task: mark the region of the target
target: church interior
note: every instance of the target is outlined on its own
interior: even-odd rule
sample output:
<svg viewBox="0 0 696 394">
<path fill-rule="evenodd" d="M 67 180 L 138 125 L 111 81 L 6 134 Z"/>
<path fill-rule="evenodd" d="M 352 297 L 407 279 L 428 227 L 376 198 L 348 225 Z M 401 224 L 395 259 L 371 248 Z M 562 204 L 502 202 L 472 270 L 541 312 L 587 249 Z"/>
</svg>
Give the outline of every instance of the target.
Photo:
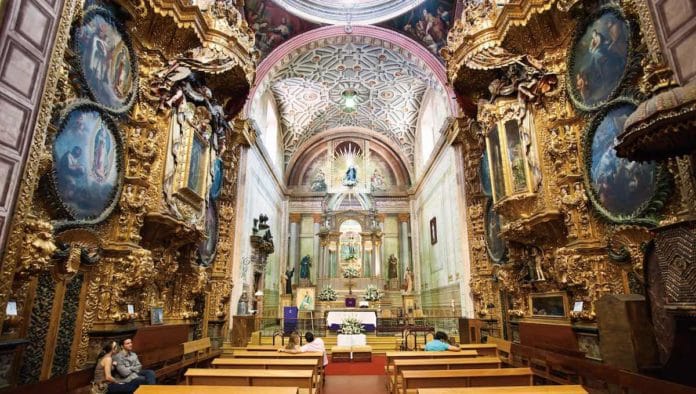
<svg viewBox="0 0 696 394">
<path fill-rule="evenodd" d="M 0 393 L 320 393 L 431 394 L 480 393 L 696 393 L 696 59 L 696 0 L 0 0 Z M 118 379 L 122 360 L 132 355 L 125 341 L 130 342 L 140 370 L 152 371 L 156 385 Z"/>
</svg>

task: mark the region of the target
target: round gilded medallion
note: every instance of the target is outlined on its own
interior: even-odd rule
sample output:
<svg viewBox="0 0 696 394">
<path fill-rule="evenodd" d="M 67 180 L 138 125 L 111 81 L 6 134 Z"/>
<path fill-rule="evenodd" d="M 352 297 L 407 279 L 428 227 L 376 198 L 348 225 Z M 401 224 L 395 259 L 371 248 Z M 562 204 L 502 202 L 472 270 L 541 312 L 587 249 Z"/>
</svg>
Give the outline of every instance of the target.
<svg viewBox="0 0 696 394">
<path fill-rule="evenodd" d="M 80 25 L 76 26 L 73 32 L 73 48 L 79 60 L 79 70 L 85 85 L 93 100 L 100 104 L 110 111 L 117 113 L 123 113 L 131 107 L 135 98 L 137 87 L 137 66 L 129 39 L 125 31 L 109 11 L 101 8 L 90 8 L 86 12 Z"/>
<path fill-rule="evenodd" d="M 656 195 L 658 188 L 659 169 L 654 162 L 640 163 L 617 157 L 614 147 L 618 136 L 623 130 L 624 124 L 628 116 L 637 108 L 633 102 L 625 100 L 618 100 L 597 115 L 591 123 L 586 136 L 585 149 L 589 157 L 586 158 L 586 180 L 590 187 L 590 197 L 595 206 L 603 215 L 611 220 L 619 222 L 626 221 L 639 217 L 645 212 Z"/>
<path fill-rule="evenodd" d="M 209 266 L 213 261 L 215 257 L 219 237 L 218 224 L 218 213 L 214 202 L 210 201 L 206 210 L 205 222 L 206 236 L 198 245 L 198 253 L 199 263 L 204 266 Z"/>
<path fill-rule="evenodd" d="M 486 212 L 484 220 L 486 245 L 489 256 L 494 262 L 499 263 L 503 261 L 506 257 L 507 249 L 505 242 L 500 236 L 501 226 L 500 217 L 493 209 L 493 205 L 492 200 L 489 199 L 486 208 Z"/>
<path fill-rule="evenodd" d="M 53 184 L 55 192 L 64 208 L 72 219 L 99 221 L 106 217 L 115 204 L 120 185 L 121 173 L 121 141 L 108 117 L 95 106 L 88 104 L 82 104 L 71 109 L 62 121 L 53 145 Z"/>
<path fill-rule="evenodd" d="M 592 17 L 588 19 L 588 23 L 580 26 L 570 55 L 568 69 L 568 88 L 573 101 L 578 108 L 586 111 L 595 110 L 618 95 L 619 89 L 624 79 L 632 50 L 630 26 L 619 9 L 611 7 L 603 9 Z"/>
</svg>

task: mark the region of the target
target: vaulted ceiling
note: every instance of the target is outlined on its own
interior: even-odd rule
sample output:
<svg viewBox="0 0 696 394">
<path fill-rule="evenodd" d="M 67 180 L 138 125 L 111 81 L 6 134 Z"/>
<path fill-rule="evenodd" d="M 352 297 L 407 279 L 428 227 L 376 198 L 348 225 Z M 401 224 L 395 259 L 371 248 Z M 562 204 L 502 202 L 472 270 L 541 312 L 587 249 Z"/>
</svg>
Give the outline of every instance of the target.
<svg viewBox="0 0 696 394">
<path fill-rule="evenodd" d="M 413 165 L 416 128 L 420 106 L 425 92 L 431 89 L 440 94 L 446 95 L 444 88 L 427 65 L 410 51 L 380 39 L 355 35 L 345 35 L 312 42 L 282 58 L 258 85 L 255 97 L 259 97 L 270 89 L 277 104 L 280 116 L 284 158 L 286 164 L 301 144 L 315 134 L 338 127 L 353 126 L 369 129 L 388 136 Z M 357 106 L 355 112 L 346 112 L 341 93 L 351 89 L 357 92 Z"/>
<path fill-rule="evenodd" d="M 362 24 L 378 23 L 404 13 L 417 6 L 425 0 L 353 0 L 349 1 L 311 0 L 274 0 L 280 5 L 294 14 L 301 17 L 318 23 L 341 24 L 351 23 Z"/>
</svg>

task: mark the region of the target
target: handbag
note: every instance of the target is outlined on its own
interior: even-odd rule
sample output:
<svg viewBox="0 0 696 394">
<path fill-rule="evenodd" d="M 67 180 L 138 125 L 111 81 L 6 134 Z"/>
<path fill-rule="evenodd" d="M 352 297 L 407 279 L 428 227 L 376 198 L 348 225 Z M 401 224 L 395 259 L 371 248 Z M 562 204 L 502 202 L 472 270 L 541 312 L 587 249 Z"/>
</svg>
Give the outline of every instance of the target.
<svg viewBox="0 0 696 394">
<path fill-rule="evenodd" d="M 100 383 L 92 382 L 92 384 L 90 390 L 90 394 L 106 394 L 108 390 L 108 383 L 104 382 Z"/>
</svg>

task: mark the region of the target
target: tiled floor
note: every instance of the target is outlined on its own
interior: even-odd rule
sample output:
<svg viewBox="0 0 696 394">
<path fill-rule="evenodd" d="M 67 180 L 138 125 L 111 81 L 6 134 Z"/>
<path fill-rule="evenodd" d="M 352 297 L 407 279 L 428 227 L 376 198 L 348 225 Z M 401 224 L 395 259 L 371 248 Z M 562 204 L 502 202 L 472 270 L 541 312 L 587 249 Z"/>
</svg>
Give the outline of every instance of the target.
<svg viewBox="0 0 696 394">
<path fill-rule="evenodd" d="M 338 376 L 335 375 L 326 377 L 325 389 L 324 394 L 387 394 L 386 383 L 386 377 L 383 375 L 366 375 Z"/>
</svg>

